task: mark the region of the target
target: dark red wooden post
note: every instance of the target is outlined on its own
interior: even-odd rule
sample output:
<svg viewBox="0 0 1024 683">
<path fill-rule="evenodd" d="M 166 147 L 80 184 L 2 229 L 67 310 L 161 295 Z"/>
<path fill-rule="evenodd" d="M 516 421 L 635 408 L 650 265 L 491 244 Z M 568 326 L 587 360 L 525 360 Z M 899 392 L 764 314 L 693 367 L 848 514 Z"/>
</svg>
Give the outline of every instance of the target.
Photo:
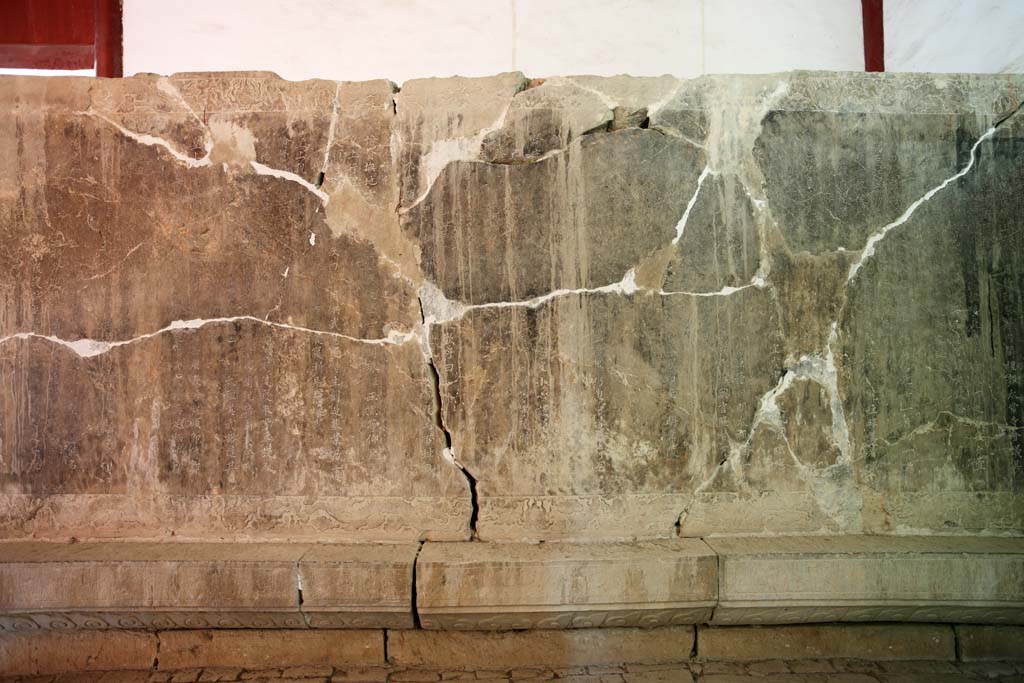
<svg viewBox="0 0 1024 683">
<path fill-rule="evenodd" d="M 883 14 L 883 0 L 861 0 L 865 64 L 865 72 L 881 72 L 885 71 L 884 60 L 884 37 Z"/>
<path fill-rule="evenodd" d="M 123 73 L 122 57 L 123 53 L 123 38 L 122 7 L 121 0 L 96 0 L 95 48 L 96 52 L 96 75 L 100 77 L 121 77 Z"/>
<path fill-rule="evenodd" d="M 65 70 L 90 69 L 94 66 L 95 0 L 0 0 L 0 67 L 31 69 L 60 69 Z"/>
</svg>

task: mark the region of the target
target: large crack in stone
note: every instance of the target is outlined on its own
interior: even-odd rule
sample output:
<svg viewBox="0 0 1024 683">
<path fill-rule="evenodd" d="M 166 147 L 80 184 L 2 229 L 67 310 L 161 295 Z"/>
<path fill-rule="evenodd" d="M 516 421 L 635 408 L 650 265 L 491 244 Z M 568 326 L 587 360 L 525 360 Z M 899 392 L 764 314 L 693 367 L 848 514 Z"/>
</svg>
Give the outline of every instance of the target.
<svg viewBox="0 0 1024 683">
<path fill-rule="evenodd" d="M 239 322 L 254 323 L 272 328 L 335 338 L 358 343 L 381 346 L 398 345 L 417 340 L 418 336 L 414 333 L 393 331 L 381 338 L 359 338 L 327 330 L 320 330 L 282 323 L 247 315 L 205 319 L 176 320 L 157 330 L 127 339 L 110 341 L 85 338 L 70 340 L 34 332 L 20 332 L 0 337 L 0 344 L 18 340 L 40 339 L 66 348 L 82 358 L 89 358 L 107 353 L 113 349 L 134 344 L 166 334 L 182 331 L 197 330 L 208 325 L 229 324 Z"/>
<path fill-rule="evenodd" d="M 832 321 L 824 353 L 805 354 L 786 372 L 775 386 L 761 398 L 759 407 L 749 428 L 747 440 L 733 448 L 728 459 L 719 463 L 708 477 L 694 489 L 693 498 L 712 486 L 724 470 L 729 469 L 742 481 L 742 458 L 748 454 L 756 430 L 764 424 L 780 435 L 801 475 L 814 490 L 816 499 L 823 512 L 845 531 L 858 531 L 863 523 L 860 517 L 862 502 L 852 474 L 853 449 L 839 385 L 834 350 L 839 334 L 839 322 L 847 301 L 844 297 L 836 318 Z M 783 431 L 784 426 L 776 400 L 787 391 L 796 379 L 805 379 L 815 382 L 827 392 L 830 400 L 833 440 L 839 450 L 840 460 L 823 470 L 815 470 L 802 463 L 792 449 Z M 1022 107 L 1018 106 L 983 132 L 970 147 L 967 162 L 957 172 L 941 181 L 908 206 L 897 218 L 871 234 L 847 273 L 845 287 L 854 281 L 863 265 L 875 255 L 877 245 L 894 230 L 907 223 L 918 209 L 952 184 L 967 175 L 975 166 L 979 147 L 997 132 L 1001 125 L 1013 117 Z M 689 505 L 681 511 L 674 524 L 677 535 L 685 535 L 682 529 L 689 511 Z"/>
<path fill-rule="evenodd" d="M 429 422 L 426 451 L 440 452 L 442 464 L 403 462 L 419 470 L 390 500 L 404 505 L 450 476 L 460 484 L 458 523 L 473 539 L 666 536 L 665 520 L 673 518 L 675 536 L 707 532 L 708 508 L 691 528 L 699 498 L 809 497 L 804 530 L 877 531 L 880 466 L 865 459 L 864 413 L 874 409 L 845 372 L 853 335 L 888 337 L 885 329 L 851 329 L 845 319 L 871 273 L 903 229 L 980 167 L 983 148 L 1021 107 L 1007 107 L 1001 85 L 910 76 L 921 103 L 893 95 L 890 80 L 817 74 L 678 80 L 553 77 L 542 82 L 507 73 L 496 78 L 386 84 L 283 84 L 264 75 L 181 75 L 115 85 L 136 90 L 131 98 L 106 93 L 115 84 L 67 101 L 69 131 L 80 135 L 84 157 L 101 160 L 77 176 L 51 144 L 66 191 L 49 188 L 45 176 L 0 171 L 0 181 L 23 190 L 26 215 L 43 217 L 28 229 L 11 233 L 19 270 L 2 289 L 14 480 L 38 465 L 47 444 L 25 446 L 24 393 L 44 386 L 48 371 L 39 340 L 89 360 L 151 339 L 242 323 L 249 327 L 379 347 L 421 346 L 424 365 L 394 370 L 410 349 L 395 349 L 373 370 L 376 385 L 357 392 L 367 361 L 352 362 L 351 377 L 333 380 L 333 398 L 353 396 L 344 413 L 368 425 L 358 448 L 332 435 L 305 464 L 283 464 L 205 426 L 196 433 L 228 442 L 225 453 L 247 453 L 243 467 L 292 469 L 316 483 L 293 490 L 323 495 L 323 482 L 301 468 L 321 467 L 370 497 L 363 452 L 382 454 L 375 466 L 399 478 L 392 460 L 424 445 L 403 433 L 382 447 L 378 407 L 408 400 L 410 414 Z M 893 178 L 847 213 L 837 208 L 849 188 L 837 187 L 831 196 L 810 183 L 791 203 L 777 195 L 781 168 L 811 172 L 836 160 L 818 152 L 815 125 L 847 135 L 845 173 L 877 174 L 875 145 L 930 143 L 936 128 L 913 118 L 998 112 L 977 136 L 970 120 L 957 124 L 957 166 L 943 166 L 949 154 L 923 164 L 918 176 Z M 1021 430 L 996 414 L 938 400 L 913 409 L 907 426 L 871 434 L 872 442 L 903 453 L 941 436 L 966 447 L 957 486 L 980 486 L 968 471 L 996 465 L 998 451 Z M 308 373 L 303 376 L 281 362 L 277 342 L 266 340 L 255 373 L 274 372 L 286 409 L 252 424 L 295 436 L 286 448 L 271 440 L 271 450 L 309 455 L 314 431 L 301 416 L 320 415 L 322 389 L 303 389 L 325 364 L 320 343 L 287 358 Z M 1012 273 L 1015 256 L 995 251 L 979 291 L 985 310 L 967 328 L 982 330 L 992 394 L 1014 360 L 1013 318 L 1004 273 Z M 137 298 L 156 254 L 182 259 L 189 279 L 196 264 L 222 263 L 228 287 L 246 278 L 260 294 L 231 291 L 192 304 L 192 286 L 176 270 L 166 286 L 188 307 L 159 302 L 145 315 Z M 154 465 L 173 451 L 173 472 L 204 472 L 205 460 L 161 441 L 160 400 L 153 411 L 131 411 L 109 451 Z M 23 511 L 23 522 L 52 526 L 62 513 L 57 498 L 45 497 L 69 484 L 57 479 L 31 485 L 46 493 Z M 234 390 L 197 369 L 184 384 L 197 405 L 225 396 L 219 410 L 230 414 Z M 273 257 L 252 268 L 229 256 L 254 239 L 249 226 L 263 222 L 285 226 L 269 239 L 256 235 L 255 247 Z M 73 477 L 69 497 L 119 484 L 102 470 L 121 471 L 114 460 Z M 50 300 L 70 282 L 91 317 L 86 325 Z M 104 189 L 127 166 L 153 163 L 138 173 L 138 197 Z M 825 457 L 795 427 L 801 405 L 821 434 Z M 242 524 L 290 525 L 302 515 L 254 511 Z M 72 356 L 59 361 L 63 387 L 88 386 Z M 949 372 L 965 389 L 983 395 L 979 371 Z M 986 261 L 969 236 L 957 235 L 964 263 Z M 318 522 L 343 531 L 354 523 L 333 510 L 318 511 Z M 216 213 L 249 203 L 263 215 L 218 221 Z M 394 522 L 408 537 L 423 538 L 422 517 Z M 903 391 L 916 397 L 918 379 L 896 366 Z M 100 405 L 117 393 L 101 381 L 89 399 Z M 350 290 L 307 317 L 321 294 Z M 163 173 L 178 179 L 167 192 L 146 179 Z M 1013 493 L 991 482 L 981 492 L 996 499 Z M 189 344 L 211 343 L 214 331 L 188 336 Z M 46 137 L 27 125 L 28 150 Z M 822 226 L 819 234 L 795 232 L 794 224 Z M 108 227 L 131 221 L 129 238 Z M 167 362 L 183 363 L 176 349 L 165 349 Z M 149 476 L 135 477 L 131 486 L 152 486 Z"/>
</svg>

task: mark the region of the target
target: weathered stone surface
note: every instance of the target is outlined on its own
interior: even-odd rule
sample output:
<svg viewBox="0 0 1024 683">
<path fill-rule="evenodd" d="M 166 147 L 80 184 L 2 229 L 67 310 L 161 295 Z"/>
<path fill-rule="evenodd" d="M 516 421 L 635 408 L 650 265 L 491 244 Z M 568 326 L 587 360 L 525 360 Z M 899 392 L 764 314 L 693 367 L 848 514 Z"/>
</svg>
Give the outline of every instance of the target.
<svg viewBox="0 0 1024 683">
<path fill-rule="evenodd" d="M 0 84 L 0 254 L 0 538 L 144 538 L 325 541 L 620 540 L 727 534 L 1024 534 L 1024 360 L 1021 105 L 1022 76 L 800 73 L 686 80 L 574 77 L 531 81 L 521 74 L 387 83 L 286 82 L 266 73 L 226 73 L 109 80 L 3 78 Z"/>
<path fill-rule="evenodd" d="M 506 632 L 409 630 L 389 632 L 388 647 L 389 662 L 396 665 L 432 667 L 454 669 L 507 669 L 534 665 L 559 666 L 641 663 L 687 662 L 693 646 L 694 630 L 692 626 L 676 626 L 651 630 L 626 628 L 510 631 Z"/>
<path fill-rule="evenodd" d="M 0 634 L 0 675 L 39 675 L 78 672 L 127 670 L 146 670 L 152 668 L 157 651 L 157 640 L 154 634 L 122 631 L 112 632 L 50 632 L 7 634 Z"/>
<path fill-rule="evenodd" d="M 302 590 L 301 610 L 310 626 L 316 628 L 412 628 L 414 624 L 413 611 L 413 568 L 419 546 L 415 544 L 395 545 L 316 545 L 304 554 L 298 564 L 299 583 Z"/>
<path fill-rule="evenodd" d="M 719 602 L 713 617 L 714 623 L 737 624 L 849 621 L 899 621 L 1024 623 L 1024 542 L 1019 539 L 936 537 L 847 537 L 712 538 L 705 541 L 719 554 Z"/>
<path fill-rule="evenodd" d="M 296 562 L 310 547 L 296 544 L 227 544 L 87 543 L 65 544 L 30 542 L 0 543 L 0 630 L 14 633 L 38 629 L 99 628 L 144 628 L 155 629 L 213 627 L 306 627 L 296 597 Z"/>
<path fill-rule="evenodd" d="M 956 625 L 959 657 L 964 661 L 1001 661 L 1024 660 L 1024 627 L 1006 626 Z"/>
<path fill-rule="evenodd" d="M 707 546 L 694 538 L 633 544 L 589 544 L 549 543 L 540 545 L 461 543 L 426 543 L 417 562 L 417 610 L 424 629 L 506 629 L 614 626 L 657 626 L 706 622 L 717 597 L 717 559 Z"/>
<path fill-rule="evenodd" d="M 185 628 L 407 628 L 412 626 L 412 569 L 418 545 L 320 545 L 265 543 L 81 543 L 9 542 L 0 544 L 0 632 L 21 632 L 39 629 L 104 628 L 164 629 Z"/>
<path fill-rule="evenodd" d="M 869 660 L 954 660 L 956 655 L 953 631 L 949 625 L 910 625 L 883 624 L 879 625 L 804 625 L 761 627 L 699 627 L 698 638 L 699 647 L 698 656 L 703 659 L 714 660 L 825 659 L 846 658 Z"/>
<path fill-rule="evenodd" d="M 380 630 L 323 629 L 319 630 L 266 630 L 216 630 L 172 631 L 160 633 L 160 669 L 216 667 L 238 667 L 255 668 L 360 664 L 384 664 L 384 632 Z"/>
<path fill-rule="evenodd" d="M 453 157 L 424 196 L 403 212 L 403 227 L 420 242 L 423 271 L 431 283 L 425 305 L 442 392 L 442 413 L 457 461 L 475 478 L 480 505 L 478 534 L 489 541 L 667 535 L 675 522 L 684 536 L 714 533 L 1011 530 L 1024 528 L 1019 485 L 1018 348 L 1014 277 L 1006 274 L 998 310 L 1000 343 L 975 362 L 962 355 L 974 334 L 961 324 L 932 324 L 959 310 L 964 284 L 933 285 L 968 251 L 1017 273 L 1015 259 L 953 239 L 948 250 L 913 260 L 930 299 L 906 296 L 904 258 L 890 255 L 890 245 L 928 241 L 928 224 L 953 235 L 970 217 L 937 207 L 959 205 L 964 191 L 983 202 L 991 234 L 1012 230 L 1020 199 L 1012 190 L 1020 101 L 1005 84 L 985 77 L 798 75 L 705 78 L 662 86 L 641 119 L 609 107 L 600 78 L 579 89 L 556 78 L 516 95 L 500 128 L 489 133 L 477 158 Z M 969 485 L 945 466 L 919 470 L 896 463 L 901 456 L 876 458 L 881 443 L 911 433 L 943 443 L 921 447 L 943 463 L 968 458 L 978 472 Z M 911 354 L 899 339 L 926 325 L 935 342 Z M 925 380 L 894 384 L 893 362 L 920 370 Z M 884 261 L 895 266 L 868 295 L 859 293 Z M 989 408 L 965 410 L 957 400 L 980 392 Z M 877 406 L 887 410 L 900 432 L 878 430 Z M 884 374 L 863 385 L 867 362 Z M 955 366 L 955 379 L 938 379 Z"/>
<path fill-rule="evenodd" d="M 429 412 L 434 385 L 413 332 L 420 319 L 415 286 L 395 274 L 392 258 L 397 194 L 390 148 L 393 91 L 389 84 L 288 83 L 268 74 L 210 74 L 106 81 L 2 79 L 0 99 L 11 104 L 0 115 L 0 239 L 13 247 L 0 253 L 0 373 L 7 388 L 0 400 L 3 494 L 0 532 L 9 537 L 211 536 L 375 540 L 466 537 L 469 505 L 464 478 L 440 458 L 444 438 Z"/>
</svg>

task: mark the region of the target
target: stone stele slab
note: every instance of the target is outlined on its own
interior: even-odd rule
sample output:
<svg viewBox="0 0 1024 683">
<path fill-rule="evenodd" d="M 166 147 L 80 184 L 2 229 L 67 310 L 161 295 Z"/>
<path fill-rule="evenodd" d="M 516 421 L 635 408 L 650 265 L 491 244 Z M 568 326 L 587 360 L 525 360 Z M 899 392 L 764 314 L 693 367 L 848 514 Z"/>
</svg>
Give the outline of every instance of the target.
<svg viewBox="0 0 1024 683">
<path fill-rule="evenodd" d="M 467 538 L 470 504 L 466 480 L 442 455 L 445 438 L 430 409 L 436 393 L 416 332 L 421 320 L 415 283 L 395 270 L 396 195 L 390 140 L 394 111 L 392 83 L 289 82 L 267 73 L 225 73 L 115 79 L 0 79 L 0 243 L 0 343 L 0 537 L 66 539 L 143 538 L 186 540 L 388 541 Z"/>
<path fill-rule="evenodd" d="M 528 78 L 521 74 L 389 82 L 290 81 L 256 72 L 109 79 L 1 77 L 0 94 L 0 538 L 298 542 L 611 541 L 748 534 L 899 534 L 1024 535 L 1024 191 L 1024 75 L 795 73 L 695 78 Z"/>
<path fill-rule="evenodd" d="M 754 76 L 711 76 L 686 81 L 588 78 L 526 83 L 505 109 L 492 103 L 493 122 L 431 145 L 430 164 L 418 166 L 416 191 L 400 212 L 404 232 L 417 242 L 426 285 L 422 296 L 451 454 L 477 482 L 480 539 L 500 541 L 611 539 L 728 534 L 989 533 L 1020 535 L 1024 529 L 1024 324 L 1020 274 L 1024 272 L 1024 234 L 1018 228 L 1024 204 L 1018 181 L 1024 169 L 1021 76 L 800 73 Z"/>
<path fill-rule="evenodd" d="M 712 619 L 715 624 L 755 624 L 848 621 L 883 621 L 1024 623 L 1024 539 L 995 538 L 846 536 L 842 537 L 720 538 L 705 539 L 719 556 L 719 602 Z"/>
<path fill-rule="evenodd" d="M 0 631 L 13 633 L 46 629 L 165 629 L 353 627 L 358 628 L 408 627 L 412 625 L 412 571 L 417 545 L 323 545 L 268 543 L 94 543 L 0 542 Z"/>
<path fill-rule="evenodd" d="M 577 544 L 557 542 L 539 544 L 455 543 L 427 543 L 420 554 L 416 573 L 417 609 L 422 627 L 429 629 L 511 629 L 610 626 L 661 626 L 707 622 L 717 597 L 717 560 L 713 552 L 697 538 L 653 542 Z"/>
</svg>

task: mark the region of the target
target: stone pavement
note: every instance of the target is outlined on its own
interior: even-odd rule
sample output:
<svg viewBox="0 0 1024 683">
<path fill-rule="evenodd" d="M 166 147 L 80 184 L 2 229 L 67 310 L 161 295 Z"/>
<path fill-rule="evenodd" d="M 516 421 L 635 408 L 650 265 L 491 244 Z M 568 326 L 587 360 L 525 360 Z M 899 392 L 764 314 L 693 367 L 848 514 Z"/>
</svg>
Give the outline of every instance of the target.
<svg viewBox="0 0 1024 683">
<path fill-rule="evenodd" d="M 718 661 L 668 665 L 608 665 L 566 668 L 527 668 L 507 670 L 451 670 L 392 667 L 368 667 L 340 669 L 312 666 L 271 669 L 213 668 L 167 671 L 129 671 L 69 673 L 53 676 L 15 677 L 0 679 L 0 683 L 224 683 L 238 681 L 257 683 L 407 683 L 473 680 L 512 680 L 518 683 L 536 683 L 556 680 L 568 683 L 690 683 L 697 681 L 724 683 L 735 681 L 861 683 L 883 682 L 1002 681 L 1024 681 L 1024 662 L 992 662 L 976 663 L 915 661 L 889 662 L 834 660 L 773 660 L 741 663 Z"/>
</svg>

